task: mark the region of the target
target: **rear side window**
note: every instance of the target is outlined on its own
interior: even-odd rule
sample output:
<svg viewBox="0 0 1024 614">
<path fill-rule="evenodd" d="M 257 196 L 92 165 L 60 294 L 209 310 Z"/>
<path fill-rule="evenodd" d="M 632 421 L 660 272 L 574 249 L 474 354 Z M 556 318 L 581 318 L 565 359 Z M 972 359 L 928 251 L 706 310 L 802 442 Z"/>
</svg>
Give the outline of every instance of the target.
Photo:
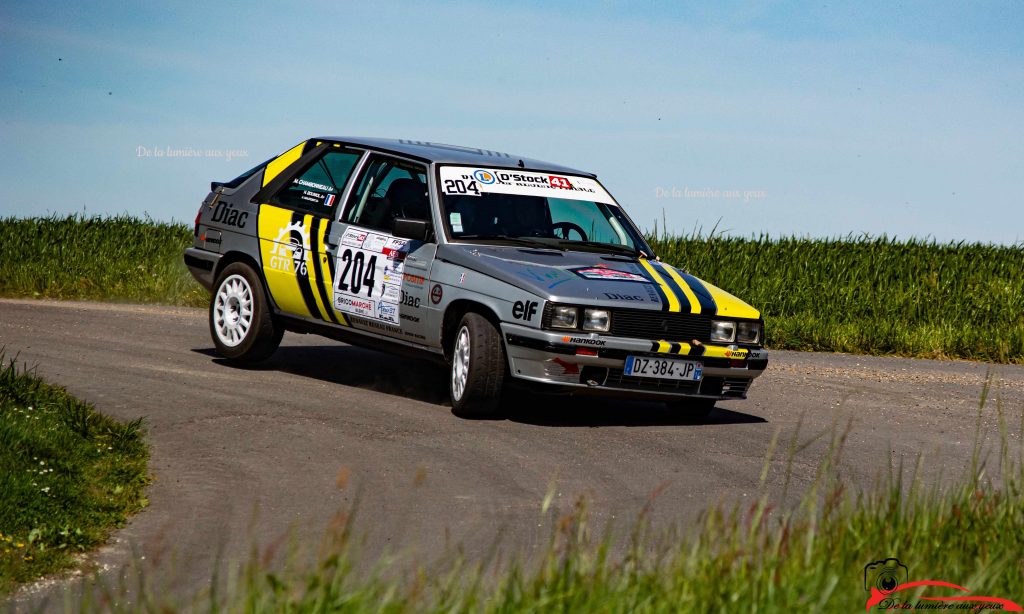
<svg viewBox="0 0 1024 614">
<path fill-rule="evenodd" d="M 331 149 L 283 186 L 280 190 L 271 197 L 270 204 L 301 210 L 332 217 L 340 205 L 339 201 L 346 185 L 362 153 L 358 151 L 337 149 Z"/>
</svg>

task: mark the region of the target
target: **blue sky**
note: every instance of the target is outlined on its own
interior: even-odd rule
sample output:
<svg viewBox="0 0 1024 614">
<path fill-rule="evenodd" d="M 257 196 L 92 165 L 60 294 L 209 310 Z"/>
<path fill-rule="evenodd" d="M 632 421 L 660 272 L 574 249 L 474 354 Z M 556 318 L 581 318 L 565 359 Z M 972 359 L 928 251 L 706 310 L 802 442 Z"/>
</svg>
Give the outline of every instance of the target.
<svg viewBox="0 0 1024 614">
<path fill-rule="evenodd" d="M 5 187 L 0 216 L 72 212 L 148 214 L 159 219 L 191 220 L 211 180 L 224 180 L 312 135 L 348 135 L 399 137 L 476 146 L 544 159 L 594 171 L 643 228 L 664 217 L 672 231 L 717 228 L 737 234 L 830 236 L 861 233 L 1015 243 L 1024 241 L 1024 5 L 1019 2 L 941 3 L 717 3 L 700 6 L 635 2 L 569 3 L 364 3 L 328 2 L 276 7 L 232 2 L 168 4 L 8 2 L 0 7 L 0 181 Z M 201 151 L 198 157 L 140 156 L 140 148 Z"/>
</svg>

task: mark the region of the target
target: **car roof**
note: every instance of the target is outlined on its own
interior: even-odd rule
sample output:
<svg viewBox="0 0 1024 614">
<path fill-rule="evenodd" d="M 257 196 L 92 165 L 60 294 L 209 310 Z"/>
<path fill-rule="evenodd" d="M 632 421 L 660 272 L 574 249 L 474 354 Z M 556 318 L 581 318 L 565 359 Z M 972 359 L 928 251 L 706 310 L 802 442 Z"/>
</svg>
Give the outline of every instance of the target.
<svg viewBox="0 0 1024 614">
<path fill-rule="evenodd" d="M 514 168 L 519 167 L 525 170 L 537 170 L 596 177 L 593 173 L 530 158 L 485 149 L 413 140 L 360 137 L 318 137 L 313 140 L 338 142 L 348 144 L 389 151 L 394 153 L 422 159 L 432 163 Z"/>
</svg>

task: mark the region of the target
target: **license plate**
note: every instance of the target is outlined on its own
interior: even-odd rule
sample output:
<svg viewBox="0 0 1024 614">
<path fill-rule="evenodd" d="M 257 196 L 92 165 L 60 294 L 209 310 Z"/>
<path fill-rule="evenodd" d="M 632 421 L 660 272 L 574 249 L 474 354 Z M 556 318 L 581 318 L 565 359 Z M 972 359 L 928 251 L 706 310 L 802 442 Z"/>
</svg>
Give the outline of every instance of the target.
<svg viewBox="0 0 1024 614">
<path fill-rule="evenodd" d="M 624 368 L 624 375 L 631 376 L 692 381 L 700 381 L 702 376 L 702 362 L 695 361 L 628 356 Z"/>
</svg>

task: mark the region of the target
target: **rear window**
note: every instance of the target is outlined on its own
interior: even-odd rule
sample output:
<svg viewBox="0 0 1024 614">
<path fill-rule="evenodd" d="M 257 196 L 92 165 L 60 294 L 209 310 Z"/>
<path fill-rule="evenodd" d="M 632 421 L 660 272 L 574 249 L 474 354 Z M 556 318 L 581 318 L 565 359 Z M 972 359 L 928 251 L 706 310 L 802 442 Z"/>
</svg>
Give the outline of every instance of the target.
<svg viewBox="0 0 1024 614">
<path fill-rule="evenodd" d="M 264 168 L 273 158 L 271 158 L 250 169 L 228 182 L 218 182 L 216 185 L 228 188 L 237 188 L 248 179 L 256 173 Z"/>
</svg>

